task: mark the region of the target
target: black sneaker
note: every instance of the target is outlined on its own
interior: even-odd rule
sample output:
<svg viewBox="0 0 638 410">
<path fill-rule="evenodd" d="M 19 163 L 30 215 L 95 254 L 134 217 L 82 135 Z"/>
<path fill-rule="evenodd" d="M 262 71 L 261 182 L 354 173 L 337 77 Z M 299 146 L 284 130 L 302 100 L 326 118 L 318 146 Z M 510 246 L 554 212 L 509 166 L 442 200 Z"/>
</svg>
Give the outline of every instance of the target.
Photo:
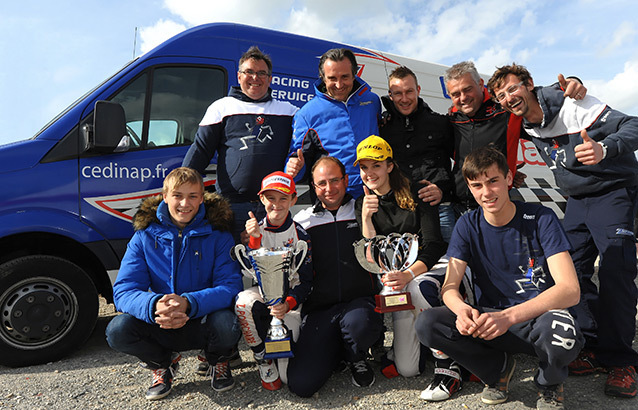
<svg viewBox="0 0 638 410">
<path fill-rule="evenodd" d="M 173 353 L 171 363 L 168 368 L 152 369 L 153 380 L 152 378 L 152 384 L 147 391 L 145 395 L 147 400 L 158 400 L 167 396 L 172 389 L 172 383 L 179 367 L 179 360 L 181 360 L 181 355 L 178 353 Z"/>
<path fill-rule="evenodd" d="M 212 368 L 210 364 L 206 358 L 203 350 L 196 356 L 200 362 L 197 368 L 196 373 L 201 376 L 208 376 L 212 373 Z M 229 360 L 230 367 L 237 367 L 241 365 L 242 361 L 238 348 L 234 348 Z"/>
<path fill-rule="evenodd" d="M 454 361 L 447 367 L 437 367 L 434 372 L 435 376 L 433 380 L 427 388 L 420 393 L 420 398 L 427 401 L 441 401 L 449 399 L 452 395 L 461 389 L 462 385 L 462 381 L 460 367 Z"/>
<path fill-rule="evenodd" d="M 352 363 L 350 363 L 350 367 L 352 375 L 352 382 L 355 386 L 360 387 L 366 387 L 370 386 L 374 383 L 375 379 L 374 371 L 370 366 L 366 360 L 362 360 Z"/>
<path fill-rule="evenodd" d="M 538 398 L 537 403 L 537 409 L 543 410 L 560 409 L 564 409 L 564 387 L 562 383 L 561 384 L 550 386 L 539 386 Z"/>
<path fill-rule="evenodd" d="M 508 393 L 509 383 L 514 371 L 516 363 L 515 359 L 508 354 L 505 354 L 505 369 L 499 374 L 499 378 L 497 382 L 491 385 L 486 385 L 481 394 L 481 401 L 486 404 L 499 404 L 505 402 L 508 397 Z"/>
<path fill-rule="evenodd" d="M 199 355 L 197 356 L 200 361 L 197 368 L 196 373 L 201 376 L 205 376 L 209 375 L 211 371 L 211 367 L 210 364 L 205 357 Z"/>
<path fill-rule="evenodd" d="M 213 367 L 213 371 L 211 383 L 211 387 L 216 391 L 221 392 L 229 390 L 233 388 L 235 383 L 231 373 L 229 362 L 225 361 L 226 362 L 219 362 Z"/>
</svg>

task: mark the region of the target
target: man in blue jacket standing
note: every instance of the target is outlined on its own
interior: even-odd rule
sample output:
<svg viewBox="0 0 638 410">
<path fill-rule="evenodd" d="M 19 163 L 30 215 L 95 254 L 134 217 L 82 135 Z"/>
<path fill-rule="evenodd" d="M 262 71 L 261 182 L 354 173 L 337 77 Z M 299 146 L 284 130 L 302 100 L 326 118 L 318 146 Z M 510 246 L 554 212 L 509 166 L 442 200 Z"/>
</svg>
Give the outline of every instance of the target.
<svg viewBox="0 0 638 410">
<path fill-rule="evenodd" d="M 153 373 L 153 381 L 146 393 L 147 400 L 157 400 L 169 395 L 180 358 L 179 351 L 203 348 L 208 362 L 214 365 L 211 386 L 216 391 L 230 390 L 234 384 L 228 363 L 231 354 L 241 335 L 239 324 L 231 307 L 235 297 L 242 288 L 241 276 L 238 264 L 230 258 L 230 249 L 235 244 L 229 231 L 232 221 L 232 213 L 227 202 L 217 194 L 205 193 L 201 175 L 190 168 L 181 167 L 174 170 L 164 180 L 163 195 L 145 199 L 132 221 L 136 232 L 128 245 L 114 287 L 114 301 L 117 309 L 124 313 L 112 319 L 106 330 L 107 340 L 112 349 L 138 357 Z"/>
<path fill-rule="evenodd" d="M 635 397 L 637 392 L 635 367 L 638 363 L 638 354 L 632 347 L 635 330 L 636 305 L 638 298 L 638 290 L 634 282 L 637 274 L 633 221 L 638 203 L 638 163 L 633 153 L 638 147 L 638 119 L 614 110 L 590 95 L 579 101 L 564 98 L 563 92 L 556 87 L 535 88 L 530 74 L 525 67 L 514 64 L 498 68 L 487 85 L 493 99 L 501 104 L 504 109 L 524 119 L 523 124 L 543 159 L 553 172 L 557 185 L 569 196 L 563 224 L 573 248 L 572 257 L 580 280 L 581 298 L 575 310 L 577 321 L 586 337 L 585 348 L 569 368 L 571 374 L 580 375 L 591 374 L 605 367 L 609 370 L 604 392 L 608 395 L 622 397 Z M 599 255 L 600 259 L 598 270 L 599 288 L 592 281 L 595 260 Z"/>
<path fill-rule="evenodd" d="M 338 158 L 345 166 L 349 181 L 348 192 L 355 198 L 364 193 L 358 167 L 353 166 L 356 156 L 356 147 L 364 139 L 371 135 L 378 135 L 378 123 L 381 112 L 381 105 L 379 97 L 371 91 L 371 87 L 357 76 L 358 65 L 353 52 L 347 49 L 331 49 L 323 54 L 319 63 L 320 79 L 315 82 L 315 97 L 303 106 L 295 115 L 293 121 L 293 137 L 291 154 L 286 167 L 286 173 L 295 177 L 305 168 L 306 175 L 320 156 L 329 155 Z"/>
</svg>

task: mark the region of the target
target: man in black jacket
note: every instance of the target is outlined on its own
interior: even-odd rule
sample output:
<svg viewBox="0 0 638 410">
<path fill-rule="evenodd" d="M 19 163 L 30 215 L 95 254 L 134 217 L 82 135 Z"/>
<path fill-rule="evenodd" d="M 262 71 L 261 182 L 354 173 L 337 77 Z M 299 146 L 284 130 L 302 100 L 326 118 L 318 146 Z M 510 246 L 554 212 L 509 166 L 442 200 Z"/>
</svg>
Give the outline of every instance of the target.
<svg viewBox="0 0 638 410">
<path fill-rule="evenodd" d="M 380 136 L 392 146 L 394 158 L 403 174 L 410 179 L 414 196 L 422 206 L 439 206 L 439 213 L 441 224 L 441 231 L 444 241 L 449 242 L 455 220 L 450 202 L 454 191 L 454 182 L 451 172 L 454 138 L 449 120 L 446 116 L 436 113 L 419 97 L 420 89 L 416 75 L 408 67 L 400 66 L 392 71 L 388 80 L 389 94 L 380 98 L 386 110 L 385 114 L 386 122 L 380 129 Z"/>
<path fill-rule="evenodd" d="M 311 169 L 312 181 L 318 200 L 315 205 L 301 211 L 294 218 L 309 234 L 313 243 L 313 290 L 302 306 L 302 323 L 298 339 L 293 350 L 295 356 L 290 359 L 287 372 L 289 388 L 294 393 L 303 397 L 310 397 L 322 387 L 342 360 L 349 363 L 352 373 L 352 383 L 359 387 L 371 386 L 374 381 L 374 372 L 366 360 L 367 351 L 379 337 L 382 331 L 382 316 L 374 311 L 375 303 L 373 295 L 378 292 L 377 279 L 361 267 L 356 258 L 352 244 L 361 237 L 354 210 L 355 200 L 347 193 L 348 177 L 342 163 L 334 157 L 325 156 L 316 161 Z"/>
</svg>

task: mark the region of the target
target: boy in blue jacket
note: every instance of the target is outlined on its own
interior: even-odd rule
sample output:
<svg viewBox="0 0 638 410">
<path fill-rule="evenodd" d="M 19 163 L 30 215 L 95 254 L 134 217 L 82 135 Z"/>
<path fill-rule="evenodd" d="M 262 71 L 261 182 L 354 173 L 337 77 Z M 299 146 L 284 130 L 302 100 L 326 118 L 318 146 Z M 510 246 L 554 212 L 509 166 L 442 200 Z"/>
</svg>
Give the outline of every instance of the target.
<svg viewBox="0 0 638 410">
<path fill-rule="evenodd" d="M 242 288 L 241 274 L 238 264 L 230 258 L 230 249 L 235 244 L 229 231 L 233 220 L 228 203 L 217 194 L 204 193 L 202 177 L 192 169 L 182 167 L 174 170 L 164 179 L 163 194 L 145 199 L 133 220 L 135 233 L 128 245 L 114 287 L 114 300 L 116 308 L 123 313 L 112 320 L 106 330 L 107 340 L 112 349 L 138 357 L 153 373 L 153 381 L 146 393 L 146 399 L 157 400 L 169 395 L 180 357 L 178 351 L 203 348 L 209 363 L 215 363 L 211 384 L 214 391 L 230 390 L 235 385 L 227 362 L 242 333 L 231 307 L 235 297 Z"/>
</svg>

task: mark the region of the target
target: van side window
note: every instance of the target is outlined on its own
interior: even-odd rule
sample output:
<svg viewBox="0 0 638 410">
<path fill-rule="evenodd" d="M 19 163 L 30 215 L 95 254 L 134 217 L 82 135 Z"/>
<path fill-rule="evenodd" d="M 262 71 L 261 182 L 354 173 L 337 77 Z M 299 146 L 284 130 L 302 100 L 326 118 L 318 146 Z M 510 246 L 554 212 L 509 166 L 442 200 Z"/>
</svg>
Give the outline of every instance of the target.
<svg viewBox="0 0 638 410">
<path fill-rule="evenodd" d="M 110 99 L 123 105 L 126 115 L 127 129 L 131 137 L 131 147 L 151 148 L 165 146 L 190 145 L 194 139 L 200 121 L 209 105 L 226 94 L 227 86 L 225 71 L 219 68 L 196 66 L 181 67 L 173 66 L 154 67 L 136 79 Z M 150 88 L 150 96 L 145 95 Z M 145 108 L 144 102 L 150 105 Z"/>
</svg>

